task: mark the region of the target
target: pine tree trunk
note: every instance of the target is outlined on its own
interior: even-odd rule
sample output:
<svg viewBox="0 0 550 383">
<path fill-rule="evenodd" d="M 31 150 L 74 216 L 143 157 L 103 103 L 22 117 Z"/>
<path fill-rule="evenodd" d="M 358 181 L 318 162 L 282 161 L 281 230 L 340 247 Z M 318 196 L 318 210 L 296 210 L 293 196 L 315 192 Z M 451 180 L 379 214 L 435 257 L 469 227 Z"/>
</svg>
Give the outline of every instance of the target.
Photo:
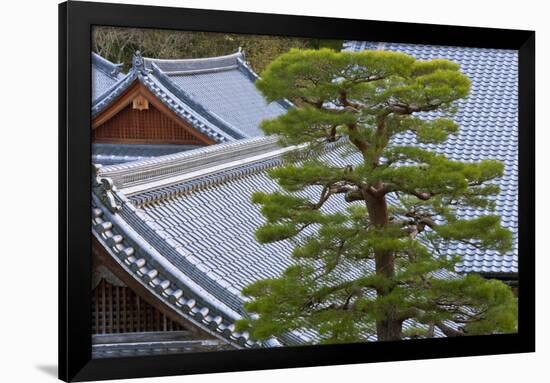
<svg viewBox="0 0 550 383">
<path fill-rule="evenodd" d="M 376 325 L 377 333 L 377 337 L 379 341 L 401 340 L 402 336 L 402 321 L 395 318 L 395 310 L 389 308 L 385 314 L 385 319 L 377 321 Z M 369 195 L 366 201 L 370 222 L 379 227 L 385 227 L 388 223 L 388 208 L 385 196 L 377 197 Z M 393 252 L 381 252 L 375 253 L 375 263 L 376 273 L 387 278 L 393 278 L 395 274 L 395 258 Z M 381 288 L 376 290 L 379 297 L 389 294 L 392 290 Z"/>
</svg>

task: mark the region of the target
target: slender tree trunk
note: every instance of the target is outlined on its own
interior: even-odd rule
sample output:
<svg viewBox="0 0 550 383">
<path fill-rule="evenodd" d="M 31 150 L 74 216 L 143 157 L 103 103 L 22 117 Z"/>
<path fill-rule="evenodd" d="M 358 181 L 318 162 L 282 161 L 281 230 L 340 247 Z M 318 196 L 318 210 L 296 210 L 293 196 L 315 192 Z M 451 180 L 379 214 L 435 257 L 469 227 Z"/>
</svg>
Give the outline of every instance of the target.
<svg viewBox="0 0 550 383">
<path fill-rule="evenodd" d="M 376 324 L 378 341 L 402 340 L 402 321 L 396 318 L 396 314 L 394 309 L 388 308 L 385 314 L 384 320 L 379 320 Z M 388 223 L 388 208 L 385 196 L 380 197 L 368 195 L 366 202 L 370 222 L 379 227 L 385 227 Z M 393 253 L 380 251 L 375 254 L 375 261 L 376 273 L 390 279 L 395 276 L 395 257 Z M 376 290 L 379 297 L 390 293 L 392 289 L 380 288 Z"/>
</svg>

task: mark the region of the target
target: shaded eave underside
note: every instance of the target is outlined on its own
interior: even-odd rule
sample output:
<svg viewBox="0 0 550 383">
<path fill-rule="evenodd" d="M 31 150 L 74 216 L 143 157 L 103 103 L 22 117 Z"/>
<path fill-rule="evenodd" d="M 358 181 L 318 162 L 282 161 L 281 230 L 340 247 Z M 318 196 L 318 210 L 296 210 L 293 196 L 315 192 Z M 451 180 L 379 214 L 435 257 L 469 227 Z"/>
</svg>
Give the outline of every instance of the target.
<svg viewBox="0 0 550 383">
<path fill-rule="evenodd" d="M 250 340 L 248 334 L 235 331 L 234 321 L 240 317 L 207 293 L 198 285 L 171 265 L 164 261 L 163 257 L 125 222 L 119 215 L 112 214 L 106 209 L 102 209 L 101 200 L 94 195 L 93 202 L 92 217 L 93 235 L 109 255 L 132 277 L 144 288 L 160 302 L 193 325 L 214 337 L 230 343 L 238 348 L 245 347 L 250 348 L 258 345 Z"/>
</svg>

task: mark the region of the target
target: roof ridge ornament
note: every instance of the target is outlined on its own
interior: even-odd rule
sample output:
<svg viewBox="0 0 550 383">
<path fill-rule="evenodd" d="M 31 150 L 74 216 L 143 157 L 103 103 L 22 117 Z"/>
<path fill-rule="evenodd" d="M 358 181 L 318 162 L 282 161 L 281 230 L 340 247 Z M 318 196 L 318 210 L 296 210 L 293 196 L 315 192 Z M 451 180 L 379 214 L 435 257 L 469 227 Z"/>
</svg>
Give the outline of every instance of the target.
<svg viewBox="0 0 550 383">
<path fill-rule="evenodd" d="M 246 55 L 244 50 L 240 45 L 238 48 L 237 54 L 238 52 L 241 56 L 241 58 L 245 63 L 246 61 Z"/>
<path fill-rule="evenodd" d="M 123 63 L 114 63 L 97 53 L 92 51 L 92 64 L 96 66 L 106 74 L 111 77 L 116 79 L 122 71 L 123 67 Z"/>
<path fill-rule="evenodd" d="M 117 64 L 113 64 L 113 68 L 110 74 L 111 76 L 116 77 L 121 73 L 123 66 L 122 62 Z"/>
<path fill-rule="evenodd" d="M 132 69 L 138 72 L 140 72 L 144 74 L 146 73 L 145 62 L 140 51 L 138 50 L 134 52 L 132 59 Z"/>
<path fill-rule="evenodd" d="M 102 166 L 98 164 L 92 164 L 92 168 L 93 180 L 92 187 L 93 191 L 100 199 L 103 203 L 112 213 L 116 213 L 117 211 L 121 210 L 121 205 L 117 203 L 114 193 L 117 190 L 112 179 L 107 177 L 102 177 L 99 173 Z"/>
</svg>

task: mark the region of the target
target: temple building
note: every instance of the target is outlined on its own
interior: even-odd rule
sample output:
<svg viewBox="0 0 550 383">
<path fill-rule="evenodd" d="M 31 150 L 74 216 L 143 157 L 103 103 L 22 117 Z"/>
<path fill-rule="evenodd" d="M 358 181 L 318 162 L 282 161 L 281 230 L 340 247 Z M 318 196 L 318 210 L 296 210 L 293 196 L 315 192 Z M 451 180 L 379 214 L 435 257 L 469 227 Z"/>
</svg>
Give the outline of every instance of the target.
<svg viewBox="0 0 550 383">
<path fill-rule="evenodd" d="M 193 149 L 204 146 L 261 136 L 260 122 L 265 119 L 273 118 L 285 112 L 291 105 L 285 101 L 267 103 L 254 85 L 257 76 L 245 62 L 242 51 L 227 56 L 199 59 L 167 60 L 144 58 L 137 52 L 134 56 L 131 69 L 125 76 L 120 73 L 120 65 L 113 64 L 96 54 L 92 53 L 93 85 L 92 118 L 93 162 L 100 164 L 111 164 L 159 156 Z"/>
<path fill-rule="evenodd" d="M 250 339 L 249 334 L 236 332 L 234 323 L 244 315 L 242 288 L 256 280 L 276 277 L 292 263 L 292 241 L 282 241 L 265 245 L 257 242 L 253 233 L 264 221 L 259 207 L 249 202 L 254 191 L 273 192 L 279 187 L 265 172 L 285 162 L 283 154 L 296 148 L 279 148 L 274 137 L 263 137 L 260 122 L 284 113 L 293 106 L 286 100 L 268 103 L 254 85 L 257 76 L 246 63 L 244 53 L 240 51 L 227 56 L 197 59 L 167 60 L 144 58 L 137 53 L 127 74 L 122 74 L 120 67 L 94 54 L 92 58 L 93 87 L 92 116 L 94 166 L 92 220 L 94 267 L 93 356 L 104 357 L 173 352 L 202 351 L 315 343 L 318 334 L 306 329 L 261 343 Z M 474 161 L 490 158 L 505 162 L 505 175 L 498 181 L 502 191 L 496 200 L 496 211 L 514 235 L 514 249 L 504 256 L 459 244 L 443 251 L 459 255 L 463 258 L 453 274 L 476 273 L 514 283 L 517 279 L 517 52 L 504 50 L 360 42 L 345 42 L 345 50 L 382 49 L 403 51 L 420 59 L 447 58 L 457 62 L 472 81 L 471 95 L 461 103 L 455 119 L 461 128 L 459 136 L 433 148 L 455 160 Z M 360 163 L 361 159 L 354 155 L 343 158 L 343 146 L 337 142 L 328 146 L 321 159 L 330 163 Z M 372 261 L 354 264 L 350 274 L 373 272 Z M 326 209 L 340 210 L 347 204 L 337 195 Z M 400 144 L 417 144 L 412 137 L 405 135 L 398 139 Z M 477 212 L 465 211 L 463 217 L 473 217 Z M 450 276 L 441 271 L 441 279 Z"/>
</svg>

